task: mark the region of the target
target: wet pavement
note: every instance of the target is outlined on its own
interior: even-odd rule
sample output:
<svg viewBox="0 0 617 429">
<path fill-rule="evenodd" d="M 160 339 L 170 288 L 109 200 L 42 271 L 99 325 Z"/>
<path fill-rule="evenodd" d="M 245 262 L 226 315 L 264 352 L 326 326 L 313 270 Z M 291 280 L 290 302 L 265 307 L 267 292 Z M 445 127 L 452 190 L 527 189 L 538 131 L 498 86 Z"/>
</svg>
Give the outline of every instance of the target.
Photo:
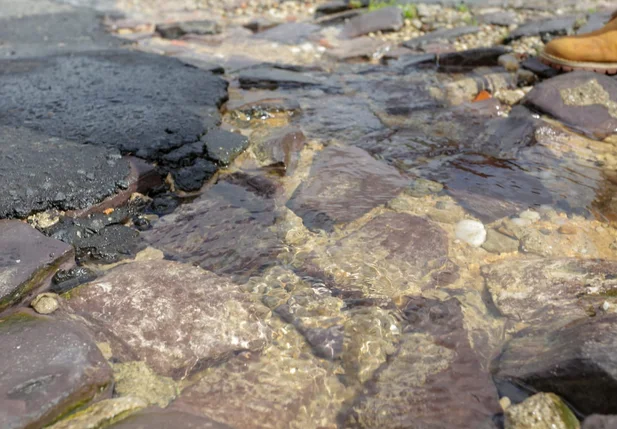
<svg viewBox="0 0 617 429">
<path fill-rule="evenodd" d="M 617 312 L 617 85 L 614 77 L 582 73 L 556 75 L 534 59 L 538 49 L 553 37 L 597 28 L 611 13 L 601 1 L 426 1 L 420 4 L 338 1 L 326 2 L 109 0 L 0 0 L 0 316 L 0 426 L 13 429 L 51 428 L 420 429 L 610 428 L 617 418 L 615 365 Z"/>
</svg>

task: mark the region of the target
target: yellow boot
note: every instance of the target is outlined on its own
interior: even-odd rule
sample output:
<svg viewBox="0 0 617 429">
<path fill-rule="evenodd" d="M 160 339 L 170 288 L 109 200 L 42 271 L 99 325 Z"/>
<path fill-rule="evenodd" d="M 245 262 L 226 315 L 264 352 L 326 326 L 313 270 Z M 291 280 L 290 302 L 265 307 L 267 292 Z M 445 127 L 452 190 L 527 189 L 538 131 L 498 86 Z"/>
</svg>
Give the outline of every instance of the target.
<svg viewBox="0 0 617 429">
<path fill-rule="evenodd" d="M 544 50 L 540 55 L 540 60 L 551 67 L 565 71 L 582 70 L 592 71 L 605 74 L 617 74 L 617 12 L 615 12 L 608 23 L 602 28 L 591 33 L 554 39 L 545 46 Z"/>
</svg>

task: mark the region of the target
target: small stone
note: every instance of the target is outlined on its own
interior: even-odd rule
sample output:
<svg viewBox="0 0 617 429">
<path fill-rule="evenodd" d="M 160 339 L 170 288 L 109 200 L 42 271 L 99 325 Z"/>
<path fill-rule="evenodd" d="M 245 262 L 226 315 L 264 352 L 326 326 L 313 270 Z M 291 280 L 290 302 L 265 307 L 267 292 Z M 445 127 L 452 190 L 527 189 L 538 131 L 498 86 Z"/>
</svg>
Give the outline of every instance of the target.
<svg viewBox="0 0 617 429">
<path fill-rule="evenodd" d="M 529 219 L 519 217 L 511 219 L 511 223 L 519 227 L 526 227 L 532 224 L 532 221 Z"/>
<path fill-rule="evenodd" d="M 58 295 L 51 293 L 43 293 L 34 298 L 31 304 L 32 308 L 39 314 L 50 314 L 57 310 L 59 306 L 58 301 Z"/>
<path fill-rule="evenodd" d="M 522 87 L 527 86 L 531 86 L 538 82 L 538 76 L 531 71 L 524 69 L 519 69 L 516 74 L 517 78 L 517 82 L 518 86 Z"/>
<path fill-rule="evenodd" d="M 503 410 L 506 411 L 511 405 L 511 401 L 507 396 L 503 396 L 505 397 L 500 398 L 499 402 Z"/>
<path fill-rule="evenodd" d="M 469 244 L 474 247 L 479 247 L 485 242 L 487 235 L 484 225 L 478 221 L 466 219 L 459 222 L 456 227 L 455 233 L 457 238 Z"/>
<path fill-rule="evenodd" d="M 571 225 L 566 224 L 566 225 L 561 226 L 558 230 L 559 233 L 565 235 L 576 235 L 577 233 L 577 228 Z"/>
<path fill-rule="evenodd" d="M 487 237 L 486 242 L 481 246 L 489 252 L 498 254 L 516 252 L 519 247 L 519 241 L 515 239 L 494 230 L 490 229 L 487 233 Z"/>
<path fill-rule="evenodd" d="M 523 212 L 518 216 L 522 219 L 525 219 L 531 221 L 532 223 L 535 222 L 539 221 L 541 217 L 539 213 L 535 211 L 529 210 L 527 210 Z"/>
<path fill-rule="evenodd" d="M 608 311 L 609 310 L 611 306 L 610 305 L 607 301 L 604 301 L 602 305 L 602 309 L 605 311 Z"/>
<path fill-rule="evenodd" d="M 234 133 L 218 129 L 215 129 L 208 132 L 205 137 L 202 138 L 205 144 L 208 157 L 215 162 L 222 166 L 227 166 L 248 147 L 249 143 L 246 137 L 238 133 Z"/>
<path fill-rule="evenodd" d="M 507 71 L 512 72 L 516 72 L 519 68 L 520 67 L 519 62 L 516 57 L 510 54 L 506 54 L 501 56 L 500 56 L 498 60 L 499 65 L 506 69 Z"/>
<path fill-rule="evenodd" d="M 580 424 L 575 416 L 569 408 L 562 401 L 558 396 L 552 393 L 539 393 L 534 395 L 517 405 L 511 406 L 505 410 L 505 429 L 578 429 Z"/>
</svg>

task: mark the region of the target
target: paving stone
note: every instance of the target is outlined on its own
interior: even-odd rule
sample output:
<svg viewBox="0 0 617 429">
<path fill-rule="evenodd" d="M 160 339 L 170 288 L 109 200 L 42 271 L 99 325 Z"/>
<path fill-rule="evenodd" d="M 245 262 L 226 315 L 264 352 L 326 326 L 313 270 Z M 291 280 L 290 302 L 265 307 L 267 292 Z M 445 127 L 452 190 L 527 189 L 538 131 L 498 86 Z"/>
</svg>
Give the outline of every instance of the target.
<svg viewBox="0 0 617 429">
<path fill-rule="evenodd" d="M 482 22 L 491 25 L 495 25 L 507 27 L 516 23 L 516 19 L 517 17 L 515 13 L 511 11 L 500 11 L 475 16 Z"/>
<path fill-rule="evenodd" d="M 221 28 L 216 22 L 209 20 L 201 20 L 197 21 L 186 21 L 182 22 L 158 24 L 156 27 L 156 31 L 164 38 L 169 39 L 177 39 L 187 34 L 206 35 L 213 35 L 221 32 Z"/>
<path fill-rule="evenodd" d="M 0 325 L 0 352 L 5 358 L 0 361 L 0 419 L 3 428 L 10 429 L 44 427 L 63 415 L 94 400 L 106 398 L 111 395 L 112 373 L 110 368 L 97 347 L 83 329 L 71 322 L 51 319 L 20 312 L 4 319 Z"/>
<path fill-rule="evenodd" d="M 575 72 L 558 76 L 536 85 L 526 96 L 523 103 L 533 109 L 550 115 L 569 126 L 589 136 L 601 139 L 613 134 L 617 128 L 617 82 L 609 77 L 590 72 Z"/>
<path fill-rule="evenodd" d="M 304 22 L 299 22 L 297 23 L 286 23 L 278 25 L 270 29 L 257 33 L 254 37 L 258 39 L 263 39 L 283 44 L 292 45 L 296 45 L 306 41 L 308 37 L 321 30 L 321 27 L 317 25 Z"/>
<path fill-rule="evenodd" d="M 73 264 L 74 252 L 70 246 L 57 240 L 46 237 L 42 234 L 27 224 L 22 222 L 9 220 L 0 220 L 0 311 L 19 302 L 35 289 L 48 283 L 54 272 L 63 264 Z"/>
<path fill-rule="evenodd" d="M 206 134 L 202 139 L 206 149 L 207 157 L 221 166 L 227 166 L 240 154 L 248 147 L 249 143 L 248 138 L 238 133 L 234 133 L 219 129 L 213 129 Z"/>
<path fill-rule="evenodd" d="M 468 427 L 478 428 L 490 423 L 493 415 L 499 411 L 498 395 L 489 375 L 483 370 L 480 359 L 470 344 L 463 320 L 463 313 L 458 301 L 453 299 L 443 302 L 414 297 L 409 299 L 404 311 L 409 321 L 409 325 L 402 334 L 398 352 L 391 357 L 374 379 L 366 384 L 363 394 L 358 397 L 345 417 L 346 428 L 360 428 L 441 427 L 445 428 Z"/>
<path fill-rule="evenodd" d="M 304 224 L 310 229 L 332 231 L 335 226 L 352 221 L 378 206 L 384 204 L 398 194 L 407 183 L 396 170 L 374 159 L 363 150 L 357 148 L 331 146 L 320 152 L 317 156 L 307 180 L 301 184 L 287 204 L 287 206 L 303 219 Z"/>
<path fill-rule="evenodd" d="M 509 43 L 512 41 L 517 40 L 523 37 L 540 36 L 546 41 L 555 36 L 563 36 L 571 33 L 577 20 L 577 16 L 565 16 L 567 17 L 550 18 L 550 19 L 534 21 L 529 22 L 520 26 L 509 34 L 504 43 Z"/>
<path fill-rule="evenodd" d="M 137 52 L 112 50 L 104 52 L 44 57 L 28 60 L 0 61 L 0 113 L 0 125 L 18 127 L 26 123 L 30 129 L 40 134 L 118 150 L 151 160 L 159 158 L 162 154 L 188 143 L 193 143 L 210 128 L 215 127 L 219 121 L 218 108 L 227 98 L 227 83 L 222 79 L 170 58 Z M 93 94 L 105 94 L 105 97 L 94 97 Z"/>
<path fill-rule="evenodd" d="M 52 137 L 23 127 L 0 126 L 0 176 L 4 184 L 0 191 L 0 218 L 24 218 L 34 213 L 53 208 L 64 210 L 84 209 L 97 203 L 116 192 L 129 174 L 129 161 L 120 157 L 118 150 L 75 143 L 64 139 Z"/>
<path fill-rule="evenodd" d="M 511 384 L 536 391 L 556 393 L 584 416 L 592 414 L 610 414 L 614 409 L 614 399 L 617 395 L 617 387 L 615 368 L 615 350 L 617 339 L 613 333 L 617 322 L 617 314 L 580 319 L 555 330 L 547 330 L 543 327 L 523 331 L 506 344 L 502 353 L 495 361 L 493 371 L 495 380 L 498 385 Z"/>
<path fill-rule="evenodd" d="M 267 179 L 239 174 L 238 176 L 228 177 L 204 192 L 200 198 L 179 208 L 172 214 L 161 218 L 150 231 L 141 234 L 150 244 L 176 259 L 193 263 L 220 274 L 229 274 L 243 278 L 255 274 L 276 262 L 276 257 L 282 248 L 281 237 L 272 228 L 277 219 L 273 197 L 276 191 L 274 184 Z"/>
<path fill-rule="evenodd" d="M 480 29 L 476 26 L 465 26 L 461 27 L 457 27 L 450 29 L 443 29 L 434 31 L 424 35 L 409 40 L 403 43 L 404 46 L 410 49 L 421 49 L 426 45 L 438 41 L 452 41 L 462 36 L 477 33 Z"/>
<path fill-rule="evenodd" d="M 123 265 L 113 269 L 93 283 L 84 285 L 70 292 L 69 303 L 70 309 L 87 320 L 96 334 L 99 341 L 106 341 L 111 345 L 114 357 L 120 361 L 141 360 L 147 363 L 157 374 L 182 379 L 208 367 L 224 361 L 238 352 L 246 350 L 259 351 L 268 341 L 269 331 L 257 315 L 260 307 L 228 280 L 201 269 L 174 262 L 164 261 L 148 261 Z"/>
<path fill-rule="evenodd" d="M 110 429 L 206 429 L 234 429 L 226 425 L 214 421 L 205 417 L 201 417 L 191 414 L 178 411 L 152 408 L 137 412 L 108 427 Z"/>
<path fill-rule="evenodd" d="M 562 325 L 577 319 L 589 317 L 605 301 L 611 303 L 615 300 L 612 296 L 617 285 L 613 278 L 617 269 L 617 264 L 610 261 L 565 259 L 511 260 L 483 267 L 482 273 L 493 302 L 501 314 L 518 322 L 545 326 L 553 322 Z"/>
<path fill-rule="evenodd" d="M 306 138 L 302 132 L 296 127 L 284 127 L 281 129 L 277 129 L 270 133 L 262 140 L 257 140 L 253 139 L 252 148 L 253 152 L 261 163 L 268 166 L 281 166 L 287 175 L 292 175 L 296 168 L 299 160 L 300 154 L 306 143 Z"/>
<path fill-rule="evenodd" d="M 344 27 L 341 33 L 341 37 L 352 38 L 380 31 L 384 32 L 391 31 L 397 31 L 403 27 L 403 14 L 401 9 L 395 6 L 387 7 L 352 18 Z"/>
<path fill-rule="evenodd" d="M 298 72 L 273 68 L 267 68 L 263 67 L 259 68 L 249 69 L 240 73 L 239 80 L 241 88 L 246 89 L 265 89 L 272 90 L 280 88 L 283 89 L 294 89 L 320 86 L 322 82 L 306 74 Z"/>
<path fill-rule="evenodd" d="M 5 0 L 0 5 L 0 41 L 0 58 L 7 58 L 11 59 L 65 53 L 85 52 L 110 49 L 126 43 L 110 35 L 106 31 L 96 11 L 86 8 L 71 7 L 67 5 L 59 5 L 50 1 L 26 0 L 16 2 Z"/>
</svg>

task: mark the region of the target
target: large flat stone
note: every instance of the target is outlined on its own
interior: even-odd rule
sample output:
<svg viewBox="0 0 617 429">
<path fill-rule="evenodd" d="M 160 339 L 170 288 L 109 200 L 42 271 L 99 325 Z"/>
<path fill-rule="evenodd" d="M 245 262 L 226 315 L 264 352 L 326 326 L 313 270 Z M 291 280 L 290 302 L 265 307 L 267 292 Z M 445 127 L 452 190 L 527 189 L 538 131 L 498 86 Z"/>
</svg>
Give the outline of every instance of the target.
<svg viewBox="0 0 617 429">
<path fill-rule="evenodd" d="M 56 270 L 65 262 L 71 262 L 74 254 L 71 246 L 54 239 L 48 238 L 27 224 L 18 221 L 0 220 L 0 311 L 22 300 L 29 292 L 48 281 Z"/>
<path fill-rule="evenodd" d="M 448 260 L 448 241 L 446 233 L 437 225 L 425 219 L 404 213 L 386 213 L 371 220 L 361 228 L 330 246 L 323 252 L 317 252 L 312 261 L 329 276 L 335 279 L 336 288 L 345 295 L 362 297 L 397 298 L 406 294 L 419 294 L 421 290 L 439 286 L 445 286 L 458 278 L 458 268 Z M 373 267 L 381 267 L 378 271 Z"/>
<path fill-rule="evenodd" d="M 501 385 L 511 384 L 520 388 L 536 391 L 555 393 L 563 398 L 583 415 L 598 414 L 611 414 L 616 412 L 617 385 L 616 358 L 617 337 L 614 333 L 617 325 L 617 314 L 582 319 L 555 330 L 547 332 L 542 328 L 523 331 L 510 341 L 494 364 L 493 372 L 496 382 Z"/>
<path fill-rule="evenodd" d="M 431 32 L 419 37 L 413 38 L 403 43 L 403 46 L 412 49 L 419 49 L 432 42 L 451 41 L 468 34 L 473 34 L 478 32 L 480 28 L 476 26 L 464 26 L 460 27 L 456 27 L 451 29 L 442 29 Z"/>
<path fill-rule="evenodd" d="M 149 243 L 175 259 L 197 264 L 203 268 L 221 274 L 230 274 L 240 279 L 244 279 L 275 263 L 277 254 L 282 250 L 282 238 L 272 229 L 277 219 L 273 197 L 274 185 L 267 179 L 242 175 L 238 175 L 220 182 L 203 193 L 200 198 L 179 208 L 172 214 L 163 217 L 155 224 L 153 229 L 142 234 Z"/>
<path fill-rule="evenodd" d="M 401 9 L 395 6 L 387 7 L 365 14 L 360 15 L 349 20 L 343 29 L 341 34 L 343 37 L 352 38 L 380 31 L 396 31 L 402 28 L 403 24 L 403 14 Z"/>
<path fill-rule="evenodd" d="M 406 180 L 394 169 L 374 159 L 364 150 L 352 147 L 331 146 L 317 154 L 308 179 L 301 184 L 287 204 L 289 208 L 302 218 L 304 223 L 309 229 L 330 231 L 336 226 L 356 219 L 378 206 L 384 204 L 397 195 L 406 184 Z"/>
<path fill-rule="evenodd" d="M 254 37 L 258 39 L 263 39 L 278 43 L 291 45 L 300 44 L 305 41 L 308 37 L 317 32 L 322 28 L 314 24 L 303 22 L 298 23 L 289 23 L 281 24 L 257 34 Z"/>
<path fill-rule="evenodd" d="M 454 299 L 443 302 L 421 298 L 411 298 L 404 311 L 409 324 L 404 330 L 398 351 L 378 373 L 374 379 L 365 385 L 364 394 L 359 396 L 345 417 L 346 428 L 371 428 L 396 429 L 404 427 L 431 428 L 479 428 L 491 421 L 492 416 L 500 411 L 497 392 L 488 373 L 482 368 L 481 360 L 472 347 L 464 324 L 462 306 Z"/>
<path fill-rule="evenodd" d="M 114 193 L 129 175 L 129 162 L 121 157 L 116 149 L 79 144 L 33 131 L 25 127 L 0 127 L 0 176 L 4 185 L 0 189 L 0 218 L 25 217 L 33 213 L 53 208 L 64 210 L 84 209 L 103 200 Z"/>
<path fill-rule="evenodd" d="M 546 325 L 553 322 L 563 326 L 571 321 L 591 316 L 590 309 L 598 308 L 606 301 L 610 303 L 617 301 L 613 296 L 617 290 L 617 262 L 601 260 L 555 259 L 551 260 L 541 259 L 539 260 L 513 260 L 483 267 L 482 271 L 489 292 L 495 305 L 502 315 L 514 321 L 535 325 Z"/>
<path fill-rule="evenodd" d="M 216 126 L 219 120 L 218 107 L 227 97 L 227 83 L 220 78 L 172 59 L 155 55 L 126 51 L 108 51 L 102 52 L 11 61 L 0 61 L 0 125 L 27 127 L 41 134 L 115 149 L 149 159 L 156 159 L 164 153 L 188 143 L 196 142 L 208 129 Z"/>
<path fill-rule="evenodd" d="M 261 306 L 240 291 L 237 286 L 226 279 L 192 266 L 166 261 L 154 261 L 129 264 L 118 267 L 92 283 L 81 286 L 70 293 L 69 308 L 87 320 L 99 339 L 110 343 L 115 358 L 124 361 L 143 360 L 158 374 L 181 379 L 206 368 L 224 361 L 236 353 L 247 350 L 254 351 L 261 349 L 268 340 L 269 332 L 258 316 Z"/>
<path fill-rule="evenodd" d="M 610 77 L 590 72 L 574 72 L 555 77 L 536 85 L 533 90 L 528 93 L 523 102 L 531 108 L 554 117 L 568 126 L 582 132 L 587 135 L 601 139 L 613 134 L 617 128 L 617 82 Z"/>
<path fill-rule="evenodd" d="M 345 398 L 343 386 L 318 359 L 287 344 L 289 351 L 271 347 L 261 356 L 254 354 L 244 354 L 215 369 L 193 386 L 185 390 L 173 405 L 173 408 L 205 416 L 235 428 L 252 429 L 279 429 L 313 427 L 336 427 L 336 418 Z"/>
<path fill-rule="evenodd" d="M 4 429 L 38 428 L 46 426 L 59 417 L 78 407 L 85 405 L 94 399 L 103 398 L 111 394 L 112 372 L 96 345 L 82 329 L 70 322 L 32 316 L 24 311 L 4 319 L 0 325 L 0 352 L 3 357 L 0 361 L 0 421 Z"/>
<path fill-rule="evenodd" d="M 562 36 L 571 33 L 577 20 L 577 16 L 565 16 L 567 17 L 550 18 L 550 19 L 534 21 L 524 24 L 512 31 L 506 39 L 506 43 L 523 37 L 540 36 L 545 40 L 549 40 L 551 36 Z"/>
<path fill-rule="evenodd" d="M 6 57 L 15 58 L 28 57 L 60 53 L 92 51 L 108 49 L 122 44 L 121 40 L 114 38 L 106 32 L 96 11 L 90 9 L 71 7 L 67 5 L 59 5 L 50 1 L 25 0 L 17 2 L 5 0 L 0 3 L 0 41 L 0 58 Z"/>
<path fill-rule="evenodd" d="M 206 429 L 234 429 L 224 424 L 219 423 L 205 417 L 202 417 L 187 413 L 171 410 L 164 410 L 153 408 L 135 413 L 110 426 L 109 429 Z"/>
</svg>

